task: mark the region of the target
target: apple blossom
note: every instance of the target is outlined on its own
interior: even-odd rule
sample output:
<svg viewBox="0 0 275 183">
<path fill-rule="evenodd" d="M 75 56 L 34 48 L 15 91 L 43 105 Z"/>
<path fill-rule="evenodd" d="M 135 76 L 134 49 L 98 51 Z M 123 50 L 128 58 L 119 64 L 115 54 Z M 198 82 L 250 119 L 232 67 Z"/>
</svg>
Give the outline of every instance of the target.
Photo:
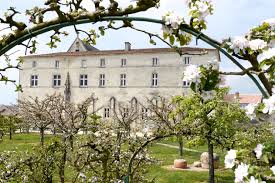
<svg viewBox="0 0 275 183">
<path fill-rule="evenodd" d="M 248 176 L 249 173 L 248 172 L 249 165 L 248 165 L 241 163 L 235 170 L 235 183 L 242 183 L 244 178 Z"/>
<path fill-rule="evenodd" d="M 188 82 L 196 81 L 196 80 L 200 78 L 201 74 L 200 68 L 198 66 L 194 65 L 190 65 L 186 67 L 186 71 L 185 71 L 183 80 L 187 81 Z"/>
<path fill-rule="evenodd" d="M 269 49 L 260 54 L 257 59 L 260 63 L 261 62 L 267 59 L 269 59 L 275 56 L 275 48 L 269 48 Z"/>
<path fill-rule="evenodd" d="M 260 39 L 254 39 L 256 40 L 251 40 L 249 43 L 249 47 L 254 51 L 260 50 L 261 49 L 265 49 L 263 48 L 267 47 L 267 43 L 264 41 Z"/>
<path fill-rule="evenodd" d="M 263 113 L 268 114 L 266 113 L 271 114 L 275 111 L 275 94 L 273 94 L 270 98 L 266 99 L 263 99 L 263 102 L 265 106 L 263 110 Z"/>
<path fill-rule="evenodd" d="M 250 183 L 265 183 L 265 181 L 260 181 L 253 176 L 251 176 L 249 182 Z"/>
<path fill-rule="evenodd" d="M 225 162 L 224 160 L 225 166 L 225 168 L 232 168 L 235 164 L 236 154 L 237 150 L 232 150 L 228 151 L 226 156 L 225 157 Z"/>
<path fill-rule="evenodd" d="M 275 165 L 270 168 L 270 169 L 273 173 L 275 176 Z"/>
<path fill-rule="evenodd" d="M 249 42 L 246 38 L 241 36 L 236 36 L 238 37 L 235 37 L 232 41 L 230 48 L 233 50 L 234 50 L 235 53 L 239 53 L 240 51 L 245 49 L 249 47 Z"/>
<path fill-rule="evenodd" d="M 210 14 L 209 7 L 208 3 L 207 5 L 206 2 L 202 1 L 197 1 L 195 4 L 194 8 L 192 9 L 196 9 L 196 7 L 199 14 L 198 19 L 200 21 L 201 21 L 205 19 L 207 15 L 208 16 Z"/>
<path fill-rule="evenodd" d="M 256 117 L 255 110 L 257 106 L 257 104 L 249 104 L 245 107 L 246 113 L 246 115 L 249 116 L 250 119 L 254 119 Z"/>
<path fill-rule="evenodd" d="M 216 93 L 215 91 L 202 91 L 201 95 L 204 100 L 205 101 L 213 99 Z"/>
<path fill-rule="evenodd" d="M 163 33 L 170 35 L 173 34 L 173 29 L 165 25 L 163 25 L 161 29 Z"/>
<path fill-rule="evenodd" d="M 257 159 L 260 159 L 262 155 L 262 151 L 264 148 L 265 147 L 261 144 L 258 144 L 256 148 L 255 147 L 254 151 L 256 154 Z"/>
<path fill-rule="evenodd" d="M 270 26 L 275 27 L 275 18 L 269 18 L 271 19 L 264 20 L 263 23 L 268 23 Z"/>
<path fill-rule="evenodd" d="M 141 138 L 145 136 L 144 135 L 142 132 L 136 132 L 135 134 L 136 136 Z"/>
<path fill-rule="evenodd" d="M 174 29 L 178 29 L 180 24 L 185 21 L 184 20 L 182 17 L 181 17 L 177 15 L 173 12 L 169 12 L 165 14 L 162 18 L 165 22 L 165 25 L 169 26 L 167 25 L 169 25 Z"/>
<path fill-rule="evenodd" d="M 79 178 L 80 178 L 82 182 L 86 182 L 87 177 L 86 176 L 84 173 L 80 172 L 79 174 Z"/>
</svg>

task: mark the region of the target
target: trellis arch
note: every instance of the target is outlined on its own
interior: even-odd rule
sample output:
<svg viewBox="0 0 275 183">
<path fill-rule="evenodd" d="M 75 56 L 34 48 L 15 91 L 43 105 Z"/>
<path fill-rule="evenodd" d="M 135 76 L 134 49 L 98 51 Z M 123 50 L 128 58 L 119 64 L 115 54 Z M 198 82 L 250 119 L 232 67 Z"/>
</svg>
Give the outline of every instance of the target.
<svg viewBox="0 0 275 183">
<path fill-rule="evenodd" d="M 118 16 L 106 16 L 108 17 L 103 17 L 96 19 L 84 19 L 73 22 L 65 22 L 61 23 L 57 22 L 54 24 L 50 26 L 44 28 L 28 29 L 24 30 L 21 36 L 17 39 L 13 41 L 9 44 L 0 49 L 0 56 L 4 54 L 12 48 L 29 39 L 38 35 L 54 30 L 58 29 L 79 24 L 93 23 L 111 21 L 128 21 L 147 22 L 165 25 L 165 22 L 162 20 L 143 17 L 138 17 Z M 243 71 L 247 69 L 241 65 L 233 56 L 221 47 L 221 43 L 217 42 L 201 32 L 191 27 L 190 25 L 186 24 L 181 24 L 180 29 L 181 30 L 192 35 L 196 37 L 197 41 L 199 39 L 205 42 L 209 45 L 217 49 L 218 50 L 228 58 Z M 259 82 L 251 73 L 248 72 L 246 73 L 255 84 L 258 88 L 264 97 L 266 98 L 270 95 L 271 95 L 270 91 L 266 91 Z"/>
</svg>

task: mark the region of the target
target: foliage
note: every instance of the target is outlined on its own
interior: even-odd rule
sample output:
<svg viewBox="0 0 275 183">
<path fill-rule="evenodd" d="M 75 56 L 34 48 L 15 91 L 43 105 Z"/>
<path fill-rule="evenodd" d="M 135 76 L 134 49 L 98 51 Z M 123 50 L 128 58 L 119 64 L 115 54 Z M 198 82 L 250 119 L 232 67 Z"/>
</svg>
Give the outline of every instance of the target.
<svg viewBox="0 0 275 183">
<path fill-rule="evenodd" d="M 258 180 L 259 182 L 263 181 L 267 181 L 274 182 L 275 180 L 275 144 L 274 137 L 273 140 L 267 141 L 263 144 L 258 144 L 252 151 L 248 148 L 239 150 L 233 150 L 229 151 L 225 159 L 225 162 L 228 168 L 232 168 L 235 172 L 235 182 L 251 182 L 252 179 Z M 243 165 L 246 165 L 246 169 L 247 173 L 243 174 L 237 170 Z"/>
</svg>

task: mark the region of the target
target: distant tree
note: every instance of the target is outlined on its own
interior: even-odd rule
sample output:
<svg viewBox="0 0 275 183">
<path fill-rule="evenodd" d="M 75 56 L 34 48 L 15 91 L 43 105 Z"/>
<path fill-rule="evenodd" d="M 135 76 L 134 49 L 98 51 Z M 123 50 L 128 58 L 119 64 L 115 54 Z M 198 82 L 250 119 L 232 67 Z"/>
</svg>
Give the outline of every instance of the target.
<svg viewBox="0 0 275 183">
<path fill-rule="evenodd" d="M 50 127 L 50 126 L 53 122 L 52 118 L 50 118 L 51 112 L 50 114 L 51 106 L 51 102 L 53 98 L 53 96 L 48 96 L 45 98 L 40 100 L 37 96 L 37 98 L 31 98 L 23 100 L 19 100 L 18 103 L 19 111 L 19 115 L 24 121 L 28 126 L 28 122 L 33 127 L 35 127 L 39 129 L 40 135 L 40 142 L 43 147 L 45 139 L 44 138 L 45 134 L 45 130 Z"/>
<path fill-rule="evenodd" d="M 183 115 L 178 113 L 178 114 L 173 113 L 173 111 L 175 111 L 177 107 L 177 103 L 173 103 L 171 98 L 166 98 L 162 96 L 155 96 L 151 99 L 147 99 L 148 106 L 144 107 L 145 108 L 149 109 L 148 110 L 146 117 L 147 121 L 148 119 L 149 125 L 151 122 L 154 126 L 154 127 L 166 133 L 177 134 L 174 136 L 176 136 L 179 146 L 179 154 L 182 158 L 183 154 L 183 135 L 187 135 L 185 134 L 189 132 L 187 128 L 183 128 L 180 124 L 184 117 Z"/>
</svg>

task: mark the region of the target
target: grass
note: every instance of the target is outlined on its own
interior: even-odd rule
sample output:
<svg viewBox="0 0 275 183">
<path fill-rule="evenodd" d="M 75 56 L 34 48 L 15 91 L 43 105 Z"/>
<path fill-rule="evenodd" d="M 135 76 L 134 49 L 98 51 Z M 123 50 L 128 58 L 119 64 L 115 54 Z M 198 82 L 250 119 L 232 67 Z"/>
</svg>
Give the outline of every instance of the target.
<svg viewBox="0 0 275 183">
<path fill-rule="evenodd" d="M 167 170 L 161 166 L 172 165 L 174 160 L 179 158 L 178 149 L 164 146 L 156 144 L 153 144 L 149 149 L 151 153 L 151 156 L 158 160 L 159 163 L 149 167 L 149 171 L 147 176 L 151 179 L 155 179 L 156 183 L 198 183 L 207 182 L 208 178 L 208 172 L 175 171 Z M 0 152 L 7 150 L 24 151 L 26 150 L 31 151 L 33 147 L 39 145 L 39 135 L 31 133 L 29 134 L 18 134 L 14 135 L 12 140 L 9 140 L 7 136 L 4 137 L 3 142 L 0 143 Z M 206 151 L 207 147 L 205 146 L 200 146 L 193 149 L 200 151 L 199 152 L 184 151 L 184 155 L 183 157 L 190 165 L 194 162 L 199 160 L 202 151 Z M 230 171 L 217 170 L 215 180 L 219 183 L 224 183 L 233 182 L 233 173 Z M 163 143 L 177 146 L 177 143 L 170 140 L 164 140 L 160 142 Z M 218 149 L 214 150 L 220 155 L 221 159 L 221 164 L 225 153 Z M 54 136 L 46 135 L 44 140 L 47 142 Z M 67 178 L 72 176 L 72 172 L 67 169 Z M 57 177 L 54 178 L 58 181 Z"/>
<path fill-rule="evenodd" d="M 153 157 L 160 161 L 159 165 L 152 166 L 149 171 L 149 177 L 151 178 L 155 178 L 156 182 L 159 183 L 192 183 L 207 182 L 208 178 L 208 171 L 204 172 L 182 171 L 167 170 L 162 167 L 163 166 L 168 165 L 172 165 L 174 160 L 175 159 L 179 158 L 178 151 L 177 149 L 173 148 L 166 147 L 159 145 L 153 145 L 150 149 Z M 220 183 L 224 183 L 233 182 L 233 173 L 230 171 L 217 170 L 215 173 L 216 173 L 216 178 L 215 176 L 216 181 Z M 184 154 L 183 158 L 191 165 L 194 161 L 198 161 L 200 157 L 201 152 L 195 152 L 185 151 Z M 202 149 L 200 150 L 204 150 L 206 149 Z"/>
</svg>

